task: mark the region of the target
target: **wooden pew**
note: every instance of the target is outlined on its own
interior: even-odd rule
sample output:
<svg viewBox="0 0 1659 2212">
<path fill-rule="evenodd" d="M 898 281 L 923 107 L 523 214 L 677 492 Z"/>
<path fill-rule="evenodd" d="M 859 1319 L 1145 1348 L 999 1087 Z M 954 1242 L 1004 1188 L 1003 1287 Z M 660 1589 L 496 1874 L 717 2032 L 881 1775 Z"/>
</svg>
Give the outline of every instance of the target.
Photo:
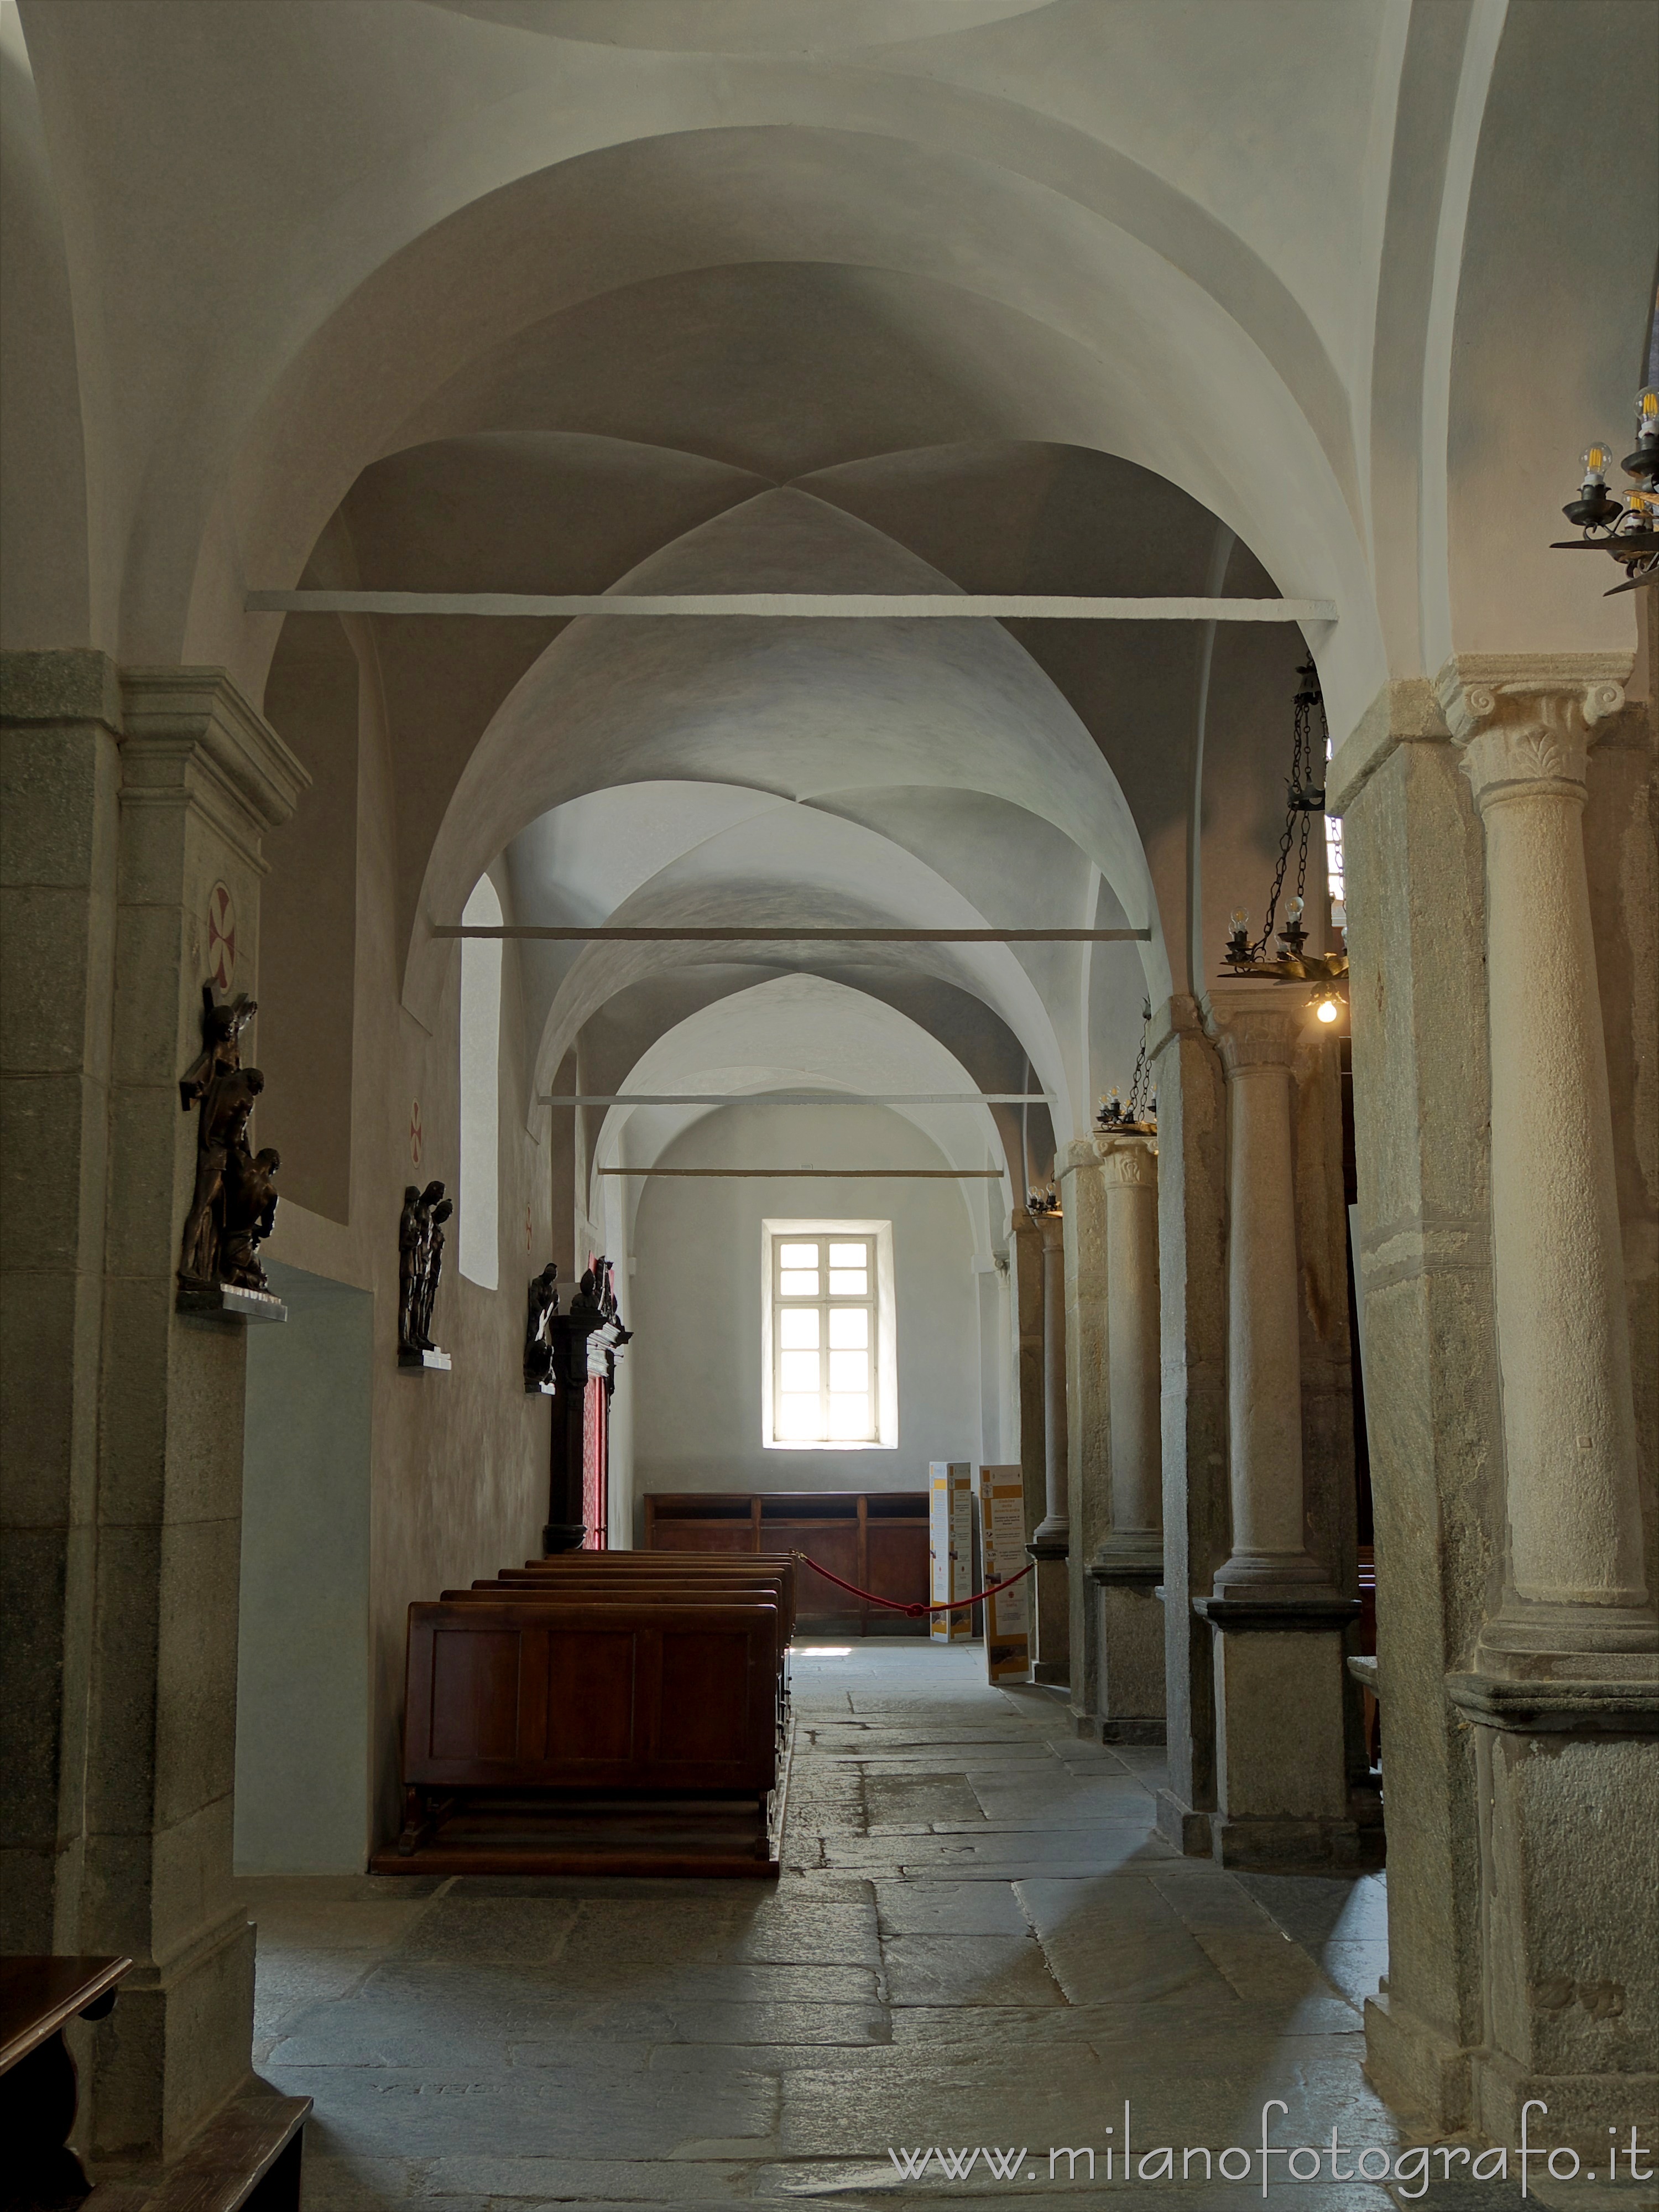
<svg viewBox="0 0 1659 2212">
<path fill-rule="evenodd" d="M 782 1627 L 777 1603 L 737 1593 L 625 1592 L 596 1597 L 573 1584 L 564 1595 L 526 1587 L 410 1607 L 404 1766 L 408 1818 L 396 1845 L 374 1854 L 375 1873 L 708 1874 L 776 1877 L 773 1836 L 782 1814 L 775 1687 Z"/>
<path fill-rule="evenodd" d="M 550 1573 L 538 1564 L 501 1569 L 492 1581 L 557 1591 L 577 1587 L 597 1589 L 680 1589 L 692 1596 L 704 1589 L 752 1590 L 777 1602 L 787 1631 L 793 1637 L 795 1616 L 793 1571 L 775 1566 L 732 1566 L 710 1561 L 693 1573 L 655 1571 L 649 1567 L 590 1571 L 562 1567 Z"/>
<path fill-rule="evenodd" d="M 523 1569 L 501 1571 L 562 1575 L 605 1573 L 623 1579 L 635 1574 L 658 1579 L 664 1572 L 695 1578 L 708 1571 L 782 1577 L 785 1609 L 792 1638 L 797 1623 L 798 1563 L 790 1554 L 733 1554 L 719 1553 L 575 1552 L 525 1561 Z"/>
<path fill-rule="evenodd" d="M 550 1579 L 526 1571 L 503 1570 L 500 1578 L 476 1580 L 469 1589 L 447 1589 L 441 1594 L 441 1602 L 485 1602 L 520 1600 L 543 1603 L 554 1595 L 560 1601 L 610 1604 L 760 1603 L 767 1607 L 775 1626 L 776 1644 L 772 1653 L 776 1718 L 780 1731 L 787 1725 L 788 1706 L 787 1625 L 782 1615 L 776 1578 L 699 1577 L 693 1591 L 684 1582 L 629 1577 L 623 1586 L 613 1577 L 574 1576 L 559 1578 L 556 1592 L 550 1588 Z"/>
</svg>

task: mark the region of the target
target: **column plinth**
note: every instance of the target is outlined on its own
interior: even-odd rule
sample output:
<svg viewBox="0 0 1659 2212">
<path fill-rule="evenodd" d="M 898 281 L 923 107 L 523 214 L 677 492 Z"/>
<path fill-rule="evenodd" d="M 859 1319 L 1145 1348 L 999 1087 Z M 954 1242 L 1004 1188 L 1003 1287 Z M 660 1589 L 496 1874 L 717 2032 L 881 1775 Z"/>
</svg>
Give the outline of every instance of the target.
<svg viewBox="0 0 1659 2212">
<path fill-rule="evenodd" d="M 1501 1674 L 1650 1672 L 1659 1635 L 1644 1579 L 1627 1308 L 1606 1058 L 1583 834 L 1588 750 L 1596 727 L 1623 706 L 1624 656 L 1456 659 L 1441 675 L 1438 692 L 1481 818 L 1485 845 L 1491 1102 L 1491 1212 L 1494 1299 L 1502 1393 L 1508 1546 L 1503 1601 L 1483 1631 L 1477 1665 Z"/>
</svg>

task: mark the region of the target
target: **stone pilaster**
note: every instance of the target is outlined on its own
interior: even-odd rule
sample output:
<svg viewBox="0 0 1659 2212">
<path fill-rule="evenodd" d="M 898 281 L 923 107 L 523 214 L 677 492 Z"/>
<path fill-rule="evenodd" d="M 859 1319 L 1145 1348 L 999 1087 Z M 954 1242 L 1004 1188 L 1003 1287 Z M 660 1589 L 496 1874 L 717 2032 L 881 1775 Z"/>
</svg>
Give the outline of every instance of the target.
<svg viewBox="0 0 1659 2212">
<path fill-rule="evenodd" d="M 1098 1726 L 1100 1656 L 1097 1594 L 1086 1568 L 1110 1524 L 1110 1425 L 1108 1364 L 1108 1224 L 1103 1139 L 1087 1138 L 1070 1143 L 1056 1161 L 1056 1182 L 1061 1197 L 1066 1304 L 1066 1408 L 1070 1705 L 1079 1731 L 1092 1738 Z"/>
<path fill-rule="evenodd" d="M 1160 1830 L 1183 1851 L 1209 1851 L 1216 1784 L 1214 1694 L 1208 1628 L 1194 1610 L 1194 1599 L 1207 1596 L 1228 1548 L 1226 1429 L 1225 1097 L 1220 1062 L 1194 1000 L 1181 994 L 1154 1012 L 1148 1043 L 1158 1096 L 1158 1277 L 1164 1556 L 1164 1595 L 1169 1782 L 1158 1800 Z"/>
<path fill-rule="evenodd" d="M 1473 1744 L 1445 1696 L 1445 1677 L 1475 1645 L 1493 1559 L 1492 1530 L 1501 1447 L 1492 1319 L 1486 1136 L 1489 1090 L 1482 947 L 1484 906 L 1480 824 L 1432 685 L 1419 678 L 1387 686 L 1330 764 L 1327 804 L 1344 823 L 1367 1410 L 1378 1587 L 1378 1680 L 1387 1731 L 1389 1987 L 1365 2006 L 1368 2069 L 1391 2101 L 1453 2130 L 1469 2118 L 1469 2051 L 1481 2033 L 1479 1860 Z"/>
<path fill-rule="evenodd" d="M 1066 1295 L 1064 1235 L 1061 1217 L 1048 1212 L 1038 1217 L 1042 1268 L 1042 1384 L 1045 1512 L 1027 1547 L 1035 1560 L 1036 1654 L 1032 1670 L 1035 1679 L 1060 1687 L 1069 1683 L 1070 1593 L 1067 1565 L 1070 1546 L 1067 1490 Z"/>
<path fill-rule="evenodd" d="M 219 670 L 167 667 L 122 672 L 123 709 L 100 1443 L 81 1941 L 88 1950 L 124 1952 L 136 1960 L 115 2016 L 93 2039 L 92 2096 L 94 2155 L 171 2150 L 247 2073 L 251 2043 L 252 1933 L 230 1892 L 245 1355 L 241 1324 L 189 1320 L 175 1312 L 174 1273 L 195 1176 L 196 1116 L 179 1110 L 179 1077 L 200 1050 L 201 989 L 209 972 L 209 898 L 223 884 L 235 908 L 235 988 L 257 993 L 261 833 L 289 815 L 307 780 L 302 768 Z"/>
<path fill-rule="evenodd" d="M 1099 1592 L 1097 1617 L 1101 1653 L 1097 1713 L 1103 1741 L 1159 1742 L 1165 1738 L 1165 1661 L 1163 1605 L 1157 1594 L 1164 1581 L 1159 1328 L 1158 1144 L 1151 1137 L 1121 1136 L 1101 1140 L 1106 1216 L 1109 1402 L 1109 1526 L 1089 1554 L 1088 1576 Z"/>
<path fill-rule="evenodd" d="M 113 665 L 98 652 L 7 653 L 0 664 L 0 955 L 4 961 L 0 1274 L 0 1506 L 6 1633 L 0 1639 L 0 1952 L 71 1953 L 91 1948 L 80 1940 L 88 1690 L 90 1662 L 114 945 L 120 698 Z"/>
</svg>

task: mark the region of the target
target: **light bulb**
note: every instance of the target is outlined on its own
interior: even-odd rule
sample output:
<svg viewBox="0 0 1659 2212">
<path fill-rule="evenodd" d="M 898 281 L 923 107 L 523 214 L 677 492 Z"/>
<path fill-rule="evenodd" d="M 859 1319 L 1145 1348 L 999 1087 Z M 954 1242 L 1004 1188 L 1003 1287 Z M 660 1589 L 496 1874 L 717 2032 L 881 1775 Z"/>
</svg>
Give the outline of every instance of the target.
<svg viewBox="0 0 1659 2212">
<path fill-rule="evenodd" d="M 1335 1022 L 1339 1016 L 1339 1008 L 1335 999 L 1327 998 L 1320 1001 L 1316 1009 L 1317 1018 L 1321 1023 L 1328 1024 Z"/>
<path fill-rule="evenodd" d="M 1659 386 L 1649 385 L 1637 395 L 1636 405 L 1639 435 L 1659 435 Z"/>
<path fill-rule="evenodd" d="M 1247 910 L 1241 908 L 1235 908 L 1231 915 L 1231 927 L 1237 932 L 1247 931 L 1249 924 L 1249 915 Z"/>
<path fill-rule="evenodd" d="M 1301 896 L 1293 896 L 1287 902 L 1285 912 L 1288 923 L 1293 927 L 1299 921 L 1304 908 L 1304 902 Z"/>
<path fill-rule="evenodd" d="M 1607 469 L 1612 463 L 1612 451 L 1610 444 L 1606 440 L 1597 440 L 1587 447 L 1581 458 L 1584 472 L 1583 482 L 1586 485 L 1605 483 Z"/>
</svg>

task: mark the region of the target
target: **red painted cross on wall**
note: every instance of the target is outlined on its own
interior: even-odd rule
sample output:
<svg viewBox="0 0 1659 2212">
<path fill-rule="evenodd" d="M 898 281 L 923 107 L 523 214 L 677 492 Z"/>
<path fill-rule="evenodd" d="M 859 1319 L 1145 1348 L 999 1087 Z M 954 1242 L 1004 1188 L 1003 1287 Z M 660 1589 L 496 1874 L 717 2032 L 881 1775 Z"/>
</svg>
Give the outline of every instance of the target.
<svg viewBox="0 0 1659 2212">
<path fill-rule="evenodd" d="M 210 980 L 222 990 L 229 991 L 234 977 L 236 953 L 236 915 L 233 894 L 222 880 L 215 884 L 209 896 L 207 912 L 207 963 Z"/>
</svg>

